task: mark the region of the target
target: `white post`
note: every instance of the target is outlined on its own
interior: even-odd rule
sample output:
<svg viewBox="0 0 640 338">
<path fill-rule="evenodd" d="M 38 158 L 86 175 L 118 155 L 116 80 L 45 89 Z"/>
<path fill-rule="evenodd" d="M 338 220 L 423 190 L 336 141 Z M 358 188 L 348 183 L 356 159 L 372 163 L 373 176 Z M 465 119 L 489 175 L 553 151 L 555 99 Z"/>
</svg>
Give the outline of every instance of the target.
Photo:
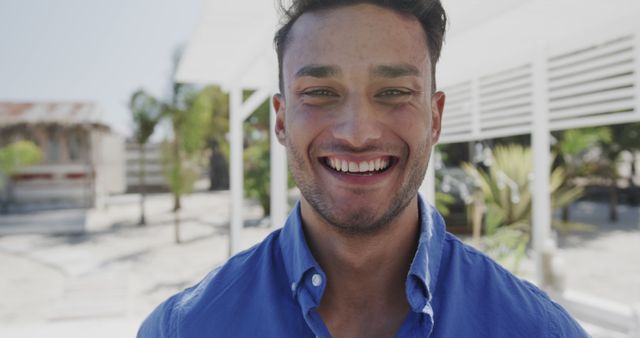
<svg viewBox="0 0 640 338">
<path fill-rule="evenodd" d="M 640 338 L 640 303 L 636 303 L 632 305 L 632 320 L 631 318 L 629 337 L 634 338 Z"/>
<path fill-rule="evenodd" d="M 640 118 L 640 72 L 636 70 L 635 75 L 635 82 L 634 80 L 636 90 L 635 95 L 636 99 L 635 110 L 636 115 Z M 635 34 L 634 45 L 633 47 L 635 52 L 634 55 L 635 65 L 634 69 L 640 69 L 640 34 Z M 640 33 L 640 22 L 636 22 L 636 31 Z"/>
<path fill-rule="evenodd" d="M 278 228 L 283 226 L 287 216 L 288 211 L 287 190 L 287 174 L 286 155 L 285 148 L 279 143 L 275 134 L 276 112 L 272 104 L 270 102 L 270 146 L 271 194 L 271 228 Z"/>
<path fill-rule="evenodd" d="M 229 244 L 229 257 L 238 252 L 240 247 L 240 235 L 243 224 L 243 180 L 244 176 L 243 167 L 243 125 L 242 102 L 242 89 L 234 86 L 230 91 L 230 188 L 230 221 Z"/>
<path fill-rule="evenodd" d="M 435 174 L 435 165 L 434 161 L 435 153 L 435 145 L 434 145 L 431 152 L 425 177 L 419 189 L 419 191 L 423 194 L 427 201 L 435 207 L 436 203 L 436 199 Z"/>
<path fill-rule="evenodd" d="M 530 185 L 532 192 L 532 229 L 536 279 L 540 286 L 544 287 L 546 283 L 544 257 L 550 236 L 551 220 L 550 172 L 550 141 L 548 99 L 547 66 L 544 43 L 539 42 L 536 47 L 536 53 L 533 63 L 533 109 L 532 134 L 533 180 Z"/>
</svg>

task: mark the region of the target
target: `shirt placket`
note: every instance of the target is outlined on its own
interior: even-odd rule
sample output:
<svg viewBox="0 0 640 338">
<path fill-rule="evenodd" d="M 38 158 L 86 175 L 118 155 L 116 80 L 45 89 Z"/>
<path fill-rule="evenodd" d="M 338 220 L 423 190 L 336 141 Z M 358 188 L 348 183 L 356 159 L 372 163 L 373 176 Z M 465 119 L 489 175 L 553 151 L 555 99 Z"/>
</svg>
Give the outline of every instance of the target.
<svg viewBox="0 0 640 338">
<path fill-rule="evenodd" d="M 295 285 L 296 293 L 298 302 L 300 305 L 303 316 L 308 326 L 316 337 L 323 338 L 332 337 L 317 311 L 318 307 L 326 286 L 326 277 L 323 272 L 313 269 L 306 273 L 299 283 Z"/>
</svg>

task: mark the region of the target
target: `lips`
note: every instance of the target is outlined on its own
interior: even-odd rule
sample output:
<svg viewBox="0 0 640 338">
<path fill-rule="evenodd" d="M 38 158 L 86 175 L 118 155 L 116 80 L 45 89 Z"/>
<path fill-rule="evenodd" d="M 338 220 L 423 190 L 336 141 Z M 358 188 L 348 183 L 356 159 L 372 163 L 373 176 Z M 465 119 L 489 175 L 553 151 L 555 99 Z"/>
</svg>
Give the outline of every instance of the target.
<svg viewBox="0 0 640 338">
<path fill-rule="evenodd" d="M 390 168 L 394 162 L 393 158 L 389 156 L 385 156 L 364 160 L 355 161 L 342 158 L 329 156 L 330 157 L 322 157 L 320 160 L 325 166 L 332 170 L 340 173 L 344 173 L 360 175 L 370 175 L 383 172 Z"/>
</svg>

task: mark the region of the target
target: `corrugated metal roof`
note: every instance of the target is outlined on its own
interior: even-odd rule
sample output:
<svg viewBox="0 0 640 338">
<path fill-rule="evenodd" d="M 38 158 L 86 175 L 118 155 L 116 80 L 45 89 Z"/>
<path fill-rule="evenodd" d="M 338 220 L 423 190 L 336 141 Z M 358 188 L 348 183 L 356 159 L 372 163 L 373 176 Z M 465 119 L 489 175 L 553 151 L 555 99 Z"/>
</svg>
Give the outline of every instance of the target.
<svg viewBox="0 0 640 338">
<path fill-rule="evenodd" d="M 107 127 L 102 118 L 103 113 L 101 109 L 96 103 L 86 102 L 0 102 L 0 127 L 4 127 L 21 124 L 49 124 L 72 125 L 98 125 Z"/>
</svg>

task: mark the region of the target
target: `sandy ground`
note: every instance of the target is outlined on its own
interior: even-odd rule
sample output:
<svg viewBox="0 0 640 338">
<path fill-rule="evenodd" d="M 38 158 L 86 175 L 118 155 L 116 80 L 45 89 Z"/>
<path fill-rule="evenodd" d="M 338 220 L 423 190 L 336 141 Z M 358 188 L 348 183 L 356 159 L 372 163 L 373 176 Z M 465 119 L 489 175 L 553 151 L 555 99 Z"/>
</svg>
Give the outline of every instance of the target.
<svg viewBox="0 0 640 338">
<path fill-rule="evenodd" d="M 195 283 L 214 267 L 225 261 L 228 251 L 228 192 L 205 193 L 189 195 L 183 205 L 181 234 L 182 244 L 175 244 L 171 197 L 162 194 L 149 197 L 147 206 L 148 224 L 145 228 L 136 225 L 139 211 L 137 195 L 124 195 L 111 198 L 105 210 L 93 211 L 86 217 L 86 224 L 65 223 L 64 219 L 79 219 L 77 211 L 54 212 L 0 219 L 0 233 L 11 233 L 0 238 L 0 290 L 3 300 L 0 304 L 0 337 L 134 337 L 139 324 L 154 307 L 169 296 Z M 615 224 L 608 224 L 603 205 L 582 202 L 573 209 L 574 219 L 599 224 L 594 231 L 560 238 L 560 253 L 565 261 L 568 288 L 628 305 L 640 302 L 640 219 L 637 208 L 621 207 L 621 221 Z M 258 242 L 272 230 L 261 217 L 261 209 L 247 200 L 242 243 L 245 249 Z M 19 230 L 23 232 L 30 228 L 40 233 L 43 228 L 76 233 L 69 235 L 43 234 L 15 234 Z M 597 337 L 619 337 L 602 333 Z"/>
<path fill-rule="evenodd" d="M 133 337 L 140 323 L 153 308 L 170 295 L 195 283 L 213 268 L 226 260 L 228 253 L 228 192 L 194 194 L 186 198 L 181 216 L 181 244 L 175 244 L 174 216 L 171 210 L 171 198 L 166 195 L 156 195 L 149 197 L 147 206 L 148 226 L 138 227 L 138 196 L 128 195 L 112 198 L 107 209 L 91 213 L 86 233 L 72 235 L 36 234 L 11 235 L 0 237 L 0 290 L 3 300 L 0 304 L 0 337 Z M 241 245 L 246 248 L 258 242 L 272 230 L 263 224 L 260 207 L 249 202 L 246 206 L 246 222 Z M 61 219 L 65 217 L 58 212 L 38 214 L 40 221 L 33 224 L 36 229 L 47 223 L 47 218 Z M 57 229 L 65 232 L 71 227 L 68 223 Z"/>
</svg>

